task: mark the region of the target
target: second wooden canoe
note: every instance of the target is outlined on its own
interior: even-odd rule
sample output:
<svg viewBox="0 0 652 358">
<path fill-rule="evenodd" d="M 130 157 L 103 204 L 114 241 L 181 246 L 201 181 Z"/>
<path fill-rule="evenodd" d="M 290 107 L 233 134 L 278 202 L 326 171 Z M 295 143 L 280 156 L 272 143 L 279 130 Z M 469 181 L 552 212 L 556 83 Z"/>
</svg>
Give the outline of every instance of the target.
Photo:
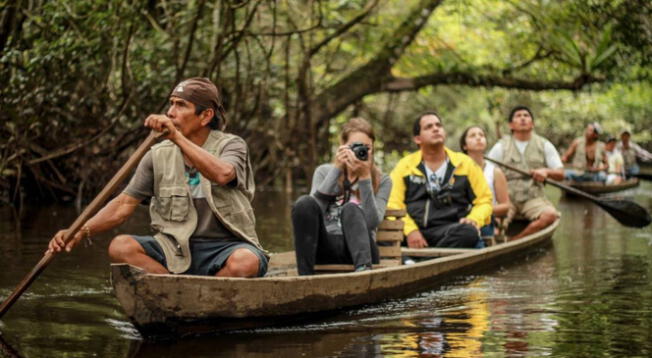
<svg viewBox="0 0 652 358">
<path fill-rule="evenodd" d="M 639 178 L 631 178 L 619 184 L 613 184 L 607 185 L 602 182 L 564 182 L 574 188 L 587 192 L 587 193 L 595 195 L 611 193 L 625 190 L 639 186 Z M 571 195 L 573 194 L 569 192 L 565 192 Z"/>
</svg>

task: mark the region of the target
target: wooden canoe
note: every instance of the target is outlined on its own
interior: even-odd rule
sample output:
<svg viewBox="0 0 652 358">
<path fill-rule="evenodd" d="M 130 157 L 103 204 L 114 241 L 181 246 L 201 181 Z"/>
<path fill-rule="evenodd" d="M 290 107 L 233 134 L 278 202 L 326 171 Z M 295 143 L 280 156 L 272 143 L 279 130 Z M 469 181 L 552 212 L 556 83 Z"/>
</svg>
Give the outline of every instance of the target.
<svg viewBox="0 0 652 358">
<path fill-rule="evenodd" d="M 409 265 L 402 265 L 359 272 L 333 273 L 310 276 L 297 276 L 293 251 L 273 254 L 270 261 L 268 274 L 264 277 L 251 279 L 145 273 L 138 268 L 125 264 L 111 264 L 112 282 L 116 296 L 130 320 L 145 337 L 162 335 L 178 337 L 224 331 L 293 323 L 299 319 L 303 320 L 318 313 L 378 302 L 389 299 L 403 297 L 433 286 L 463 271 L 487 268 L 500 263 L 502 259 L 513 260 L 516 254 L 537 246 L 550 243 L 550 239 L 559 223 L 559 218 L 552 226 L 525 238 L 480 249 L 421 249 L 418 256 L 434 257 Z"/>
<path fill-rule="evenodd" d="M 602 182 L 565 182 L 572 187 L 586 192 L 594 195 L 611 193 L 621 191 L 639 186 L 639 178 L 631 178 L 619 184 L 615 184 L 607 185 Z"/>
</svg>

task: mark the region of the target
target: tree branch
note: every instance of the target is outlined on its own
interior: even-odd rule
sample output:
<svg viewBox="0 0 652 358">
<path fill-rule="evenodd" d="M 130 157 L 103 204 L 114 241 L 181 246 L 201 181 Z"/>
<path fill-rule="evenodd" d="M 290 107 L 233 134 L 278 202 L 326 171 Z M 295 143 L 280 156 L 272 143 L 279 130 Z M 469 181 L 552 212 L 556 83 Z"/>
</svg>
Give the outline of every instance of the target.
<svg viewBox="0 0 652 358">
<path fill-rule="evenodd" d="M 540 45 L 534 56 L 524 62 L 503 70 L 502 73 L 505 76 L 527 67 L 540 60 L 548 58 L 554 54 L 554 52 L 550 50 L 546 50 Z"/>
<path fill-rule="evenodd" d="M 390 78 L 390 71 L 393 64 L 402 56 L 406 49 L 426 24 L 428 19 L 437 6 L 441 4 L 442 0 L 421 0 L 418 5 L 415 5 L 396 30 L 388 36 L 384 46 L 376 54 L 371 61 L 351 73 L 319 94 L 317 100 L 313 102 L 315 108 L 311 111 L 316 114 L 319 122 L 325 121 L 333 115 L 338 113 L 351 104 L 368 94 L 377 92 L 380 88 L 384 87 L 383 83 Z"/>
<path fill-rule="evenodd" d="M 329 35 L 309 50 L 307 56 L 312 57 L 319 52 L 320 49 L 326 45 L 331 41 L 336 38 L 340 36 L 367 17 L 376 6 L 379 0 L 375 0 L 368 4 L 366 8 L 358 15 Z"/>
<path fill-rule="evenodd" d="M 576 91 L 587 85 L 592 83 L 603 82 L 605 79 L 593 76 L 589 74 L 582 74 L 570 81 L 557 80 L 557 81 L 529 79 L 505 76 L 487 75 L 480 75 L 463 72 L 454 72 L 452 73 L 440 73 L 421 76 L 413 78 L 393 78 L 384 85 L 378 92 L 391 92 L 414 91 L 426 86 L 443 85 L 465 85 L 475 87 L 500 87 L 514 89 L 520 89 L 537 91 L 548 90 L 571 90 Z"/>
<path fill-rule="evenodd" d="M 197 27 L 200 20 L 203 14 L 203 10 L 205 5 L 206 0 L 201 0 L 198 5 L 196 13 L 190 30 L 188 42 L 184 56 L 181 66 L 177 70 L 176 78 L 175 83 L 179 82 L 183 76 L 192 51 L 195 35 L 197 31 Z"/>
<path fill-rule="evenodd" d="M 131 100 L 131 97 L 126 97 L 121 105 L 118 113 L 114 117 L 108 125 L 100 130 L 90 138 L 84 139 L 55 150 L 41 150 L 33 145 L 29 145 L 30 148 L 42 156 L 41 157 L 29 160 L 25 163 L 28 165 L 34 165 L 44 161 L 47 161 L 76 151 L 99 139 L 114 126 L 127 108 Z"/>
</svg>

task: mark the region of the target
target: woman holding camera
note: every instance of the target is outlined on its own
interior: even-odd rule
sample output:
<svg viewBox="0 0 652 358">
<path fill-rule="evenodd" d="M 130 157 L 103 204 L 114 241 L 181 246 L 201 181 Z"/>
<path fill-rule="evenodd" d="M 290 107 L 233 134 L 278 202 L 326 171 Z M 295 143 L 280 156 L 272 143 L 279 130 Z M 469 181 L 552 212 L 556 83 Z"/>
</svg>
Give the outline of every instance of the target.
<svg viewBox="0 0 652 358">
<path fill-rule="evenodd" d="M 368 270 L 379 261 L 378 250 L 375 241 L 375 230 L 383 218 L 391 187 L 391 180 L 374 165 L 373 156 L 374 135 L 372 126 L 363 118 L 353 118 L 343 126 L 340 136 L 340 144 L 333 163 L 324 164 L 318 167 L 314 173 L 310 193 L 299 198 L 294 205 L 292 211 L 292 217 L 298 273 L 302 275 L 314 274 L 314 264 L 353 264 L 356 271 Z"/>
</svg>

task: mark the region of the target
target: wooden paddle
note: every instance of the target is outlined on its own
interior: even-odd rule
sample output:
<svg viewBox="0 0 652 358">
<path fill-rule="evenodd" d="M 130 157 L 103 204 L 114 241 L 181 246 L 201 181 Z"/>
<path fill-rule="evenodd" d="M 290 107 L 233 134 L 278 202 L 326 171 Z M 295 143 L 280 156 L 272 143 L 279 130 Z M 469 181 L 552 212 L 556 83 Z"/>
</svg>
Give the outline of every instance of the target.
<svg viewBox="0 0 652 358">
<path fill-rule="evenodd" d="M 545 183 L 549 184 L 587 199 L 595 203 L 602 208 L 623 225 L 630 227 L 642 228 L 650 224 L 652 220 L 648 211 L 636 203 L 628 200 L 623 200 L 600 198 L 589 194 L 583 191 L 571 187 L 551 179 L 545 179 Z M 530 173 L 507 164 L 485 157 L 485 159 L 504 167 L 510 170 L 515 171 L 525 176 L 533 177 Z"/>
<path fill-rule="evenodd" d="M 0 356 L 2 357 L 15 358 L 20 358 L 22 357 L 17 350 L 7 343 L 4 339 L 0 333 Z"/>
<path fill-rule="evenodd" d="M 633 176 L 642 180 L 645 180 L 652 181 L 652 173 L 640 173 L 633 175 Z"/>
<path fill-rule="evenodd" d="M 115 191 L 122 182 L 128 177 L 132 170 L 139 162 L 156 140 L 168 132 L 161 132 L 151 131 L 149 135 L 130 157 L 109 182 L 87 207 L 83 211 L 80 215 L 67 230 L 63 240 L 68 243 L 81 228 L 93 215 L 99 211 L 104 203 Z M 54 258 L 55 254 L 47 251 L 42 258 L 21 282 L 8 298 L 4 301 L 0 307 L 0 318 L 6 313 L 13 304 Z"/>
</svg>

